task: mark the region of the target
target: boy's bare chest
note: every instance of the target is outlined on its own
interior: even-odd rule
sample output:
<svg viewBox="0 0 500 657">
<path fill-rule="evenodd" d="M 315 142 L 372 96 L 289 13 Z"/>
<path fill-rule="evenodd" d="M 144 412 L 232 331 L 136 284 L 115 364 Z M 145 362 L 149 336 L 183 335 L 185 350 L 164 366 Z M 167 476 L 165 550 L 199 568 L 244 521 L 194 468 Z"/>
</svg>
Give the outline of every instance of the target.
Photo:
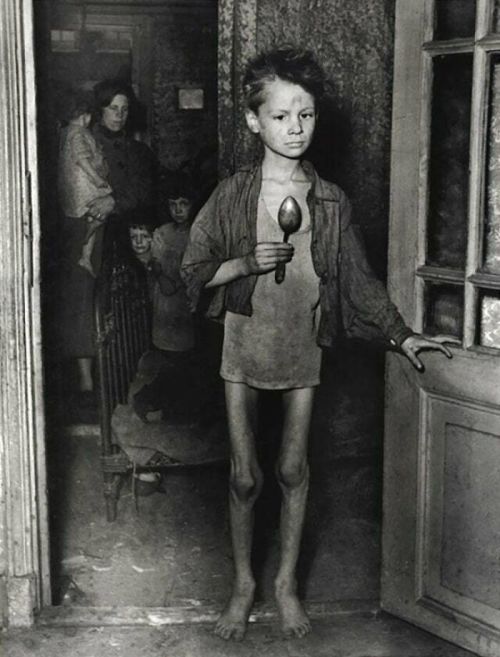
<svg viewBox="0 0 500 657">
<path fill-rule="evenodd" d="M 310 183 L 306 181 L 290 181 L 288 184 L 284 185 L 271 180 L 265 180 L 262 182 L 261 195 L 268 211 L 272 218 L 277 221 L 279 209 L 284 199 L 288 196 L 293 196 L 296 200 L 301 208 L 302 212 L 302 222 L 301 229 L 306 229 L 310 221 L 308 208 L 306 200 L 307 194 L 310 187 Z"/>
</svg>

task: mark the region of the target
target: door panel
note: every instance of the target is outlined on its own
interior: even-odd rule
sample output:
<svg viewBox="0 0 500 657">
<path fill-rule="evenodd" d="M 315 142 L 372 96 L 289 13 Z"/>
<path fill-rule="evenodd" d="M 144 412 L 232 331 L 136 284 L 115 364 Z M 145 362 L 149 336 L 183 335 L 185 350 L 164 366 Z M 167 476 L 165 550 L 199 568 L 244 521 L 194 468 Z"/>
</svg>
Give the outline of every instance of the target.
<svg viewBox="0 0 500 657">
<path fill-rule="evenodd" d="M 500 482 L 497 465 L 500 461 L 500 414 L 498 410 L 472 403 L 422 392 L 423 419 L 421 459 L 419 465 L 418 478 L 421 483 L 424 505 L 419 539 L 423 550 L 419 575 L 422 602 L 433 601 L 488 623 L 500 625 L 500 589 L 495 575 L 499 565 L 500 533 L 500 516 L 496 504 L 500 496 Z"/>
<path fill-rule="evenodd" d="M 500 655 L 500 512 L 500 402 L 499 369 L 485 367 L 485 354 L 468 354 L 460 356 L 455 349 L 455 355 L 444 370 L 440 356 L 425 356 L 426 372 L 421 376 L 398 356 L 390 356 L 387 372 L 387 402 L 384 477 L 384 514 L 382 582 L 382 608 L 479 654 L 494 657 Z"/>
<path fill-rule="evenodd" d="M 393 123 L 389 265 L 389 291 L 410 325 L 429 334 L 445 333 L 460 339 L 451 362 L 441 355 L 424 354 L 425 374 L 418 374 L 402 357 L 390 354 L 387 362 L 382 598 L 383 608 L 481 655 L 498 657 L 500 648 L 500 273 L 497 262 L 500 251 L 500 72 L 500 34 L 494 20 L 498 11 L 493 0 L 462 3 L 458 0 L 397 0 Z"/>
</svg>

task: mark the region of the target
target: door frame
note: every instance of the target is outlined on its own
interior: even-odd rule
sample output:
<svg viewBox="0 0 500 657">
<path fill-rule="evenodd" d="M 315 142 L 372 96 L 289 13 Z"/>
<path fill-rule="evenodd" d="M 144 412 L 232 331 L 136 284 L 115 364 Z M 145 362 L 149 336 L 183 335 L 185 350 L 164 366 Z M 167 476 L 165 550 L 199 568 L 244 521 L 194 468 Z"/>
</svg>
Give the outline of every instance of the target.
<svg viewBox="0 0 500 657">
<path fill-rule="evenodd" d="M 0 92 L 5 101 L 0 106 L 0 131 L 4 136 L 0 143 L 0 211 L 2 218 L 0 273 L 0 329 L 2 336 L 0 351 L 0 364 L 2 375 L 0 382 L 0 502 L 2 509 L 0 516 L 0 606 L 2 623 L 12 626 L 32 625 L 36 609 L 50 602 L 49 550 L 45 450 L 45 427 L 43 403 L 43 383 L 40 312 L 40 267 L 39 252 L 40 236 L 35 89 L 35 63 L 33 37 L 33 13 L 31 0 L 5 0 L 0 5 L 0 22 L 4 28 L 0 31 Z"/>
<path fill-rule="evenodd" d="M 0 626 L 30 627 L 42 609 L 49 608 L 49 617 L 57 610 L 51 606 L 50 559 L 43 380 L 40 278 L 40 220 L 37 140 L 37 121 L 33 0 L 3 0 L 0 6 L 0 93 L 6 102 L 0 104 L 0 131 L 4 136 L 0 143 L 0 211 L 2 218 L 0 273 L 0 365 L 2 373 L 0 380 Z M 256 51 L 257 0 L 219 0 L 219 46 L 218 63 L 220 166 L 221 176 L 230 172 L 243 160 L 248 146 L 246 129 L 235 118 L 242 103 L 240 79 L 244 64 Z M 178 622 L 182 615 L 174 611 L 164 614 L 164 622 Z"/>
</svg>

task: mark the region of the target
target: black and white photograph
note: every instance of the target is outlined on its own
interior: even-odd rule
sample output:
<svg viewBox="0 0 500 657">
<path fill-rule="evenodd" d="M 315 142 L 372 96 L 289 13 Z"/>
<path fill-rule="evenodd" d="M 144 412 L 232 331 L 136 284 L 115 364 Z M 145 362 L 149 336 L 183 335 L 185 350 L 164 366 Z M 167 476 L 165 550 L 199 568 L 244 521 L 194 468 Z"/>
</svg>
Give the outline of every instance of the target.
<svg viewBox="0 0 500 657">
<path fill-rule="evenodd" d="M 0 575 L 0 654 L 12 657 L 500 657 L 500 0 L 2 0 L 0 7 Z"/>
</svg>

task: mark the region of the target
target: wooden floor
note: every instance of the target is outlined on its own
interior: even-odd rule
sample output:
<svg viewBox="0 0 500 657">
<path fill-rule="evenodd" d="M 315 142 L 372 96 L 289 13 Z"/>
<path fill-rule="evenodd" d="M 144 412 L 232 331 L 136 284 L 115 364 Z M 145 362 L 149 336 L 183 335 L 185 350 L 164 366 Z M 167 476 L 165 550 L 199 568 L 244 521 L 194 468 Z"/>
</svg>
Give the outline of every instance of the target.
<svg viewBox="0 0 500 657">
<path fill-rule="evenodd" d="M 230 595 L 232 576 L 232 558 L 227 515 L 227 470 L 222 467 L 201 468 L 191 471 L 168 471 L 162 492 L 138 499 L 136 509 L 129 481 L 125 481 L 121 491 L 117 520 L 111 524 L 106 521 L 97 437 L 66 436 L 54 445 L 50 456 L 51 546 L 54 604 L 82 607 L 169 607 L 211 603 L 220 610 Z M 379 598 L 380 524 L 374 492 L 379 485 L 375 465 L 365 460 L 337 461 L 328 480 L 321 487 L 312 482 L 299 571 L 301 594 L 307 601 L 326 602 L 373 600 Z M 268 485 L 258 503 L 255 548 L 255 565 L 258 584 L 257 601 L 273 601 L 273 583 L 279 555 L 278 525 L 280 497 L 273 476 L 268 476 Z"/>
</svg>

